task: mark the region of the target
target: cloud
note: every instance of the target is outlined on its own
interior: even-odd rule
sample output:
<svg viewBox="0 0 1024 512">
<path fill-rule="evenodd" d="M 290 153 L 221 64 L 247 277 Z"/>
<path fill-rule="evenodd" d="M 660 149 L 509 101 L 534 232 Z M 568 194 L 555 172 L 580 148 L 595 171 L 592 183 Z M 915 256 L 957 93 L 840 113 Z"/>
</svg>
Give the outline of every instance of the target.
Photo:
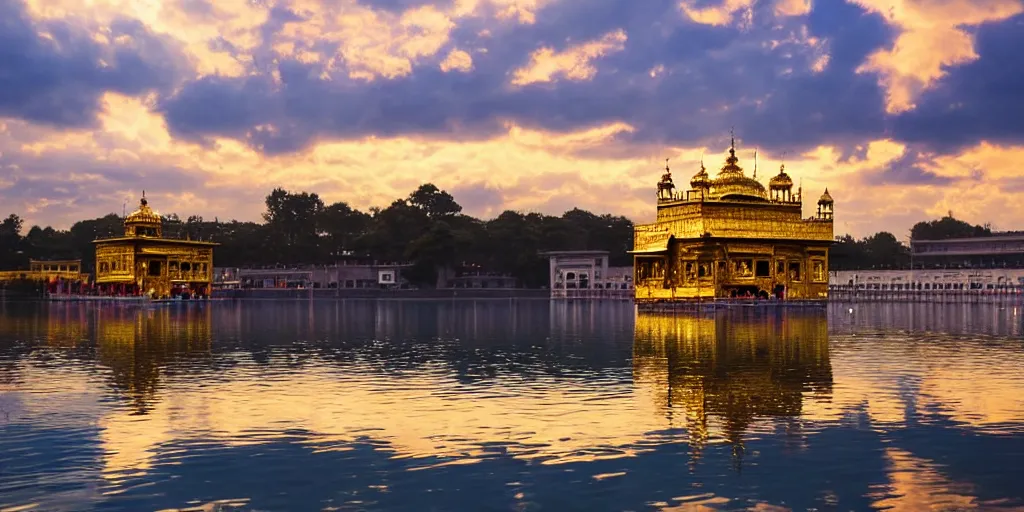
<svg viewBox="0 0 1024 512">
<path fill-rule="evenodd" d="M 970 27 L 1007 19 L 1024 11 L 1024 5 L 1017 0 L 991 0 L 984 2 L 968 0 L 854 0 L 871 11 L 885 15 L 890 23 L 899 29 L 900 33 L 890 48 L 880 49 L 873 53 L 857 71 L 879 73 L 881 83 L 887 88 L 887 112 L 898 113 L 912 109 L 918 96 L 935 85 L 945 74 L 947 68 L 964 64 L 977 59 L 972 36 L 966 29 Z"/>
<path fill-rule="evenodd" d="M 837 201 L 837 230 L 866 235 L 882 226 L 902 229 L 968 195 L 979 204 L 963 209 L 971 222 L 1024 222 L 1008 195 L 1024 186 L 1013 165 L 1024 147 L 1024 103 L 1018 98 L 1024 75 L 1016 49 L 1024 45 L 1020 4 L 997 0 L 983 5 L 959 0 L 902 0 L 883 4 L 873 0 L 675 0 L 574 2 L 566 0 L 280 0 L 275 2 L 182 0 L 152 3 L 127 0 L 0 0 L 0 195 L 0 199 L 34 221 L 66 225 L 77 216 L 103 215 L 145 187 L 162 210 L 256 220 L 264 194 L 275 186 L 310 189 L 361 208 L 385 204 L 429 180 L 453 192 L 472 214 L 492 215 L 506 208 L 558 213 L 577 205 L 647 221 L 654 213 L 650 194 L 667 157 L 681 184 L 697 169 L 702 152 L 710 168 L 718 167 L 731 129 L 736 131 L 744 167 L 751 170 L 753 149 L 758 148 L 761 179 L 784 159 L 812 198 L 828 185 Z"/>
<path fill-rule="evenodd" d="M 473 67 L 473 63 L 471 55 L 463 50 L 453 49 L 448 54 L 446 58 L 441 62 L 440 67 L 441 70 L 446 72 L 453 71 L 467 72 L 471 71 Z"/>
<path fill-rule="evenodd" d="M 181 77 L 184 61 L 173 42 L 166 38 L 155 35 L 136 19 L 116 18 L 108 24 L 76 23 L 74 19 L 37 21 L 28 16 L 23 4 L 16 0 L 0 0 L 0 117 L 19 118 L 39 123 L 70 127 L 94 124 L 99 107 L 99 98 L 106 90 L 131 95 L 142 95 L 152 91 L 169 90 Z"/>
<path fill-rule="evenodd" d="M 929 91 L 921 95 L 916 108 L 897 117 L 894 123 L 894 133 L 902 139 L 925 144 L 937 152 L 954 153 L 984 141 L 999 144 L 1024 144 L 1024 105 L 1018 93 L 1024 89 L 1024 63 L 1017 54 L 1017 49 L 1024 46 L 1024 15 L 1018 15 L 1005 21 L 989 23 L 979 28 L 976 33 L 976 49 L 980 56 L 971 63 L 950 69 L 945 77 Z"/>
<path fill-rule="evenodd" d="M 513 72 L 512 85 L 521 86 L 537 83 L 553 82 L 556 75 L 575 81 L 586 80 L 593 78 L 597 71 L 592 61 L 609 53 L 623 51 L 627 38 L 625 32 L 620 30 L 607 33 L 598 40 L 586 42 L 559 52 L 549 47 L 540 48 L 531 54 L 530 61 L 528 65 Z"/>
</svg>

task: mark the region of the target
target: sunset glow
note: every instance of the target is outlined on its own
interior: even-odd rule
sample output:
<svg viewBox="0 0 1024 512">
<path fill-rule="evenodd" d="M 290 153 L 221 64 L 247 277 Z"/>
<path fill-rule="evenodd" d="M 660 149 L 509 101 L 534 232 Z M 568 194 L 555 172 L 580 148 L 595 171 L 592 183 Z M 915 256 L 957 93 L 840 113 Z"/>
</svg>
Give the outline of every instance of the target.
<svg viewBox="0 0 1024 512">
<path fill-rule="evenodd" d="M 838 2 L 728 0 L 582 3 L 559 0 L 340 1 L 304 0 L 254 1 L 0 0 L 3 44 L 20 57 L 0 61 L 0 201 L 31 224 L 66 228 L 78 220 L 117 212 L 145 189 L 164 213 L 258 221 L 264 196 L 275 187 L 318 192 L 327 202 L 344 201 L 359 209 L 386 205 L 428 181 L 451 192 L 468 214 L 489 218 L 507 209 L 559 214 L 575 206 L 645 222 L 654 216 L 654 187 L 667 159 L 682 183 L 699 169 L 701 154 L 712 173 L 722 164 L 731 127 L 735 127 L 741 166 L 751 172 L 756 148 L 758 176 L 764 182 L 784 160 L 788 172 L 816 197 L 826 185 L 836 201 L 836 232 L 864 236 L 883 229 L 902 234 L 914 223 L 953 212 L 965 221 L 1021 230 L 1024 208 L 1014 197 L 1024 184 L 1016 165 L 1024 151 L 1017 91 L 1024 74 L 1014 49 L 1024 44 L 1024 5 L 1017 1 L 850 0 Z"/>
</svg>

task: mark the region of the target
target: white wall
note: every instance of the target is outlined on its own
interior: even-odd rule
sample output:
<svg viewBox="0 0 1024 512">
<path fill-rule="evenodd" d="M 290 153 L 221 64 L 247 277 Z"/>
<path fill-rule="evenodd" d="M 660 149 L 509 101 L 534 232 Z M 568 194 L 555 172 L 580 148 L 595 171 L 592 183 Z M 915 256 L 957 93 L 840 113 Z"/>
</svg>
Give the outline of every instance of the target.
<svg viewBox="0 0 1024 512">
<path fill-rule="evenodd" d="M 963 284 L 966 289 L 971 284 L 980 284 L 985 287 L 990 284 L 994 286 L 1002 285 L 1024 285 L 1024 269 L 964 269 L 930 270 L 873 270 L 851 271 L 835 271 L 829 272 L 829 284 L 833 286 L 848 286 L 852 281 L 855 286 L 860 285 L 873 288 L 874 284 L 885 285 L 890 289 L 895 284 L 907 285 L 911 283 L 930 283 L 933 288 L 935 284 Z"/>
</svg>

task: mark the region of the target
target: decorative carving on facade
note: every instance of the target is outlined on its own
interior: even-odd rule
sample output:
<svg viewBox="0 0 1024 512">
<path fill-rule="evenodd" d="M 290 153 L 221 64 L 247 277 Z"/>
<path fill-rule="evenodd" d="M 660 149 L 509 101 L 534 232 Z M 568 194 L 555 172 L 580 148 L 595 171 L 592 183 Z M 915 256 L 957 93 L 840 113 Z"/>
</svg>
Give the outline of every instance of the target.
<svg viewBox="0 0 1024 512">
<path fill-rule="evenodd" d="M 634 266 L 637 301 L 668 301 L 752 296 L 783 299 L 827 299 L 828 250 L 833 240 L 833 199 L 827 191 L 819 198 L 817 213 L 809 219 L 802 216 L 802 191 L 793 191 L 793 181 L 782 166 L 778 175 L 771 178 L 767 189 L 755 179 L 745 175 L 733 144 L 718 177 L 711 179 L 703 165 L 691 181 L 692 190 L 685 194 L 670 193 L 671 175 L 667 168 L 658 185 L 657 217 L 655 223 L 636 225 L 634 239 Z"/>
</svg>

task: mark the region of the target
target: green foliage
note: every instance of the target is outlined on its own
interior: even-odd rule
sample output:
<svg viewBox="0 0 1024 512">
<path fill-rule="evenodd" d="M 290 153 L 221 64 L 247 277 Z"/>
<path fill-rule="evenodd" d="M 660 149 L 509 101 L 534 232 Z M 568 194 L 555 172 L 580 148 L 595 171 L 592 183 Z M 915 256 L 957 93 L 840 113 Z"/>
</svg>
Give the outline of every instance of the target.
<svg viewBox="0 0 1024 512">
<path fill-rule="evenodd" d="M 830 254 L 830 270 L 887 269 L 909 268 L 910 263 L 910 252 L 909 247 L 900 242 L 894 235 L 888 232 L 880 232 L 857 241 L 849 235 L 836 238 L 836 243 L 832 248 Z"/>
<path fill-rule="evenodd" d="M 992 232 L 989 226 L 972 225 L 966 222 L 954 218 L 951 211 L 948 215 L 938 220 L 920 222 L 914 225 L 911 231 L 911 237 L 915 240 L 942 240 L 954 238 L 977 237 L 991 236 Z"/>
<path fill-rule="evenodd" d="M 418 286 L 432 287 L 461 269 L 512 274 L 527 286 L 547 286 L 548 262 L 538 254 L 546 250 L 609 249 L 612 265 L 631 265 L 633 223 L 622 216 L 598 215 L 577 208 L 559 217 L 540 214 L 506 211 L 488 222 L 462 214 L 462 208 L 449 193 L 429 183 L 383 208 L 375 207 L 364 213 L 343 202 L 325 205 L 316 193 L 290 192 L 279 187 L 267 195 L 263 223 L 210 220 L 191 215 L 184 220 L 174 213 L 163 216 L 164 236 L 220 242 L 215 254 L 215 266 L 255 266 L 331 264 L 349 256 L 367 257 L 381 261 L 413 263 L 402 275 Z M 67 231 L 35 227 L 23 238 L 21 219 L 14 215 L 0 223 L 0 268 L 27 268 L 28 259 L 82 258 L 84 270 L 92 270 L 94 256 L 92 240 L 122 234 L 122 218 L 113 214 L 76 223 Z"/>
<path fill-rule="evenodd" d="M 462 208 L 450 194 L 429 183 L 384 208 L 375 207 L 364 213 L 343 202 L 325 205 L 316 193 L 290 192 L 279 187 L 267 195 L 264 223 L 208 220 L 192 215 L 183 220 L 176 213 L 164 216 L 164 236 L 215 241 L 221 244 L 215 252 L 215 265 L 231 267 L 318 264 L 331 264 L 347 257 L 368 257 L 379 261 L 410 262 L 414 265 L 403 272 L 404 278 L 420 286 L 433 287 L 460 270 L 476 270 L 511 274 L 527 287 L 547 286 L 548 262 L 538 254 L 547 250 L 609 250 L 611 266 L 629 266 L 633 260 L 627 252 L 632 247 L 633 223 L 622 216 L 600 215 L 576 208 L 559 217 L 508 210 L 487 222 L 462 214 Z M 80 221 L 65 231 L 33 226 L 25 234 L 22 218 L 12 214 L 0 222 L 0 269 L 27 268 L 29 259 L 82 259 L 84 269 L 91 271 L 94 259 L 93 240 L 123 234 L 122 218 L 116 215 Z M 905 268 L 910 265 L 910 251 L 893 233 L 881 232 L 857 241 L 848 235 L 837 238 L 831 252 L 831 270 Z M 939 220 L 917 223 L 911 232 L 914 239 L 943 239 L 966 236 L 990 236 L 989 226 L 974 226 L 948 215 Z"/>
</svg>

